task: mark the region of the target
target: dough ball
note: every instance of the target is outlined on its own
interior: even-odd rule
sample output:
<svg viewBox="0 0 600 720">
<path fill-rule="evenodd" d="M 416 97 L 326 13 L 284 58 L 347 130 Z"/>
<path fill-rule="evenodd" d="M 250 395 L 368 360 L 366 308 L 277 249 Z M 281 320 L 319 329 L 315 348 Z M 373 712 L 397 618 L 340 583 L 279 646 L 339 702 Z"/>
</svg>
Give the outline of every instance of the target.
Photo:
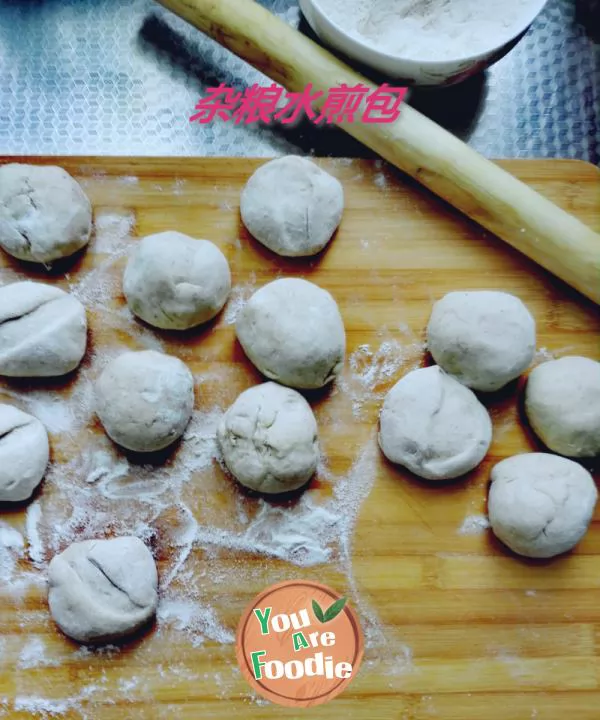
<svg viewBox="0 0 600 720">
<path fill-rule="evenodd" d="M 158 579 L 156 566 L 153 557 L 142 541 L 135 537 L 126 536 L 107 540 L 89 540 L 72 544 L 63 552 L 52 559 L 48 568 L 49 600 L 50 612 L 55 622 L 66 635 L 81 643 L 103 643 L 113 641 L 129 635 L 142 628 L 155 614 L 158 601 Z"/>
<path fill-rule="evenodd" d="M 542 453 L 529 453 L 514 456 L 500 462 L 492 469 L 488 505 L 489 520 L 493 531 L 500 540 L 516 553 L 533 558 L 549 558 L 572 549 L 586 533 L 594 511 L 597 499 L 597 490 L 591 475 L 577 463 L 558 456 Z"/>
<path fill-rule="evenodd" d="M 272 382 L 268 382 L 251 388 L 242 393 L 224 415 L 217 432 L 217 438 L 224 461 L 230 471 L 243 486 L 264 493 L 273 494 L 294 490 L 307 483 L 316 470 L 319 455 L 317 425 L 311 408 L 302 395 L 295 391 Z"/>
<path fill-rule="evenodd" d="M 572 356 L 543 363 L 534 369 L 529 376 L 525 396 L 525 408 L 530 423 L 536 433 L 548 448 L 563 455 L 574 457 L 592 457 L 600 455 L 600 363 L 584 357 Z"/>
<path fill-rule="evenodd" d="M 194 381 L 191 373 L 185 364 L 177 358 L 154 351 L 125 352 L 109 363 L 96 382 L 96 411 L 108 436 L 116 443 L 129 450 L 139 452 L 154 452 L 167 447 L 181 437 L 191 417 L 194 403 Z"/>
<path fill-rule="evenodd" d="M 343 322 L 336 302 L 328 292 L 310 282 L 296 278 L 285 278 L 271 282 L 255 292 L 238 315 L 236 326 L 237 337 L 251 362 L 267 377 L 285 385 L 303 389 L 320 388 L 336 378 L 343 368 L 345 349 L 345 332 Z"/>
<path fill-rule="evenodd" d="M 414 370 L 404 376 L 389 392 L 385 398 L 380 418 L 379 444 L 385 456 L 392 462 L 402 465 L 418 476 L 431 480 L 444 480 L 458 477 L 474 469 L 485 457 L 492 439 L 492 424 L 487 410 L 470 390 L 436 366 Z"/>
<path fill-rule="evenodd" d="M 427 331 L 428 347 L 436 363 L 463 384 L 480 391 L 496 391 L 518 377 L 530 364 L 534 356 L 536 340 L 535 321 L 523 303 L 516 297 L 507 293 L 492 291 L 474 291 L 470 292 L 451 292 L 434 304 Z"/>
<path fill-rule="evenodd" d="M 80 186 L 64 169 L 53 166 L 38 166 L 14 163 L 0 166 L 0 246 L 7 252 L 18 259 L 32 262 L 45 263 L 71 255 L 86 245 L 90 237 L 92 218 L 90 202 Z"/>
<path fill-rule="evenodd" d="M 19 502 L 29 498 L 44 476 L 49 460 L 49 447 L 47 431 L 38 419 L 10 405 L 0 403 L 0 502 Z"/>
<path fill-rule="evenodd" d="M 243 222 L 250 233 L 260 242 L 278 255 L 293 257 L 314 255 L 326 246 L 340 223 L 344 207 L 344 195 L 341 183 L 310 160 L 295 156 L 289 156 L 266 162 L 249 179 L 242 193 L 240 210 Z"/>
<path fill-rule="evenodd" d="M 145 237 L 137 246 L 127 265 L 123 280 L 123 288 L 129 307 L 134 314 L 153 326 L 164 329 L 184 330 L 198 325 L 215 317 L 225 304 L 231 288 L 231 278 L 228 262 L 219 248 L 209 241 L 195 239 L 174 230 Z"/>
<path fill-rule="evenodd" d="M 54 286 L 26 281 L 0 287 L 0 375 L 12 377 L 47 377 L 64 375 L 78 367 L 85 353 L 87 340 L 87 324 L 85 308 L 77 299 Z"/>
</svg>

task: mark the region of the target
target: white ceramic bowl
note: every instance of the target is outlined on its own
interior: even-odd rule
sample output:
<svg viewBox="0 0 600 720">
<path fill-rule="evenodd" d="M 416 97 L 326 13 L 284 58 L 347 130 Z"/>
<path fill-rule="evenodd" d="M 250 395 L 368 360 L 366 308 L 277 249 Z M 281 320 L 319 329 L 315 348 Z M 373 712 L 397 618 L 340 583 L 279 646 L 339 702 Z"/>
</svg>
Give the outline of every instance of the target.
<svg viewBox="0 0 600 720">
<path fill-rule="evenodd" d="M 351 59 L 368 66 L 388 77 L 401 82 L 405 85 L 450 85 L 461 81 L 485 69 L 501 58 L 517 44 L 548 0 L 530 0 L 530 13 L 525 13 L 520 27 L 511 38 L 499 44 L 494 45 L 484 52 L 472 55 L 465 54 L 456 58 L 432 61 L 425 59 L 421 60 L 409 59 L 377 50 L 372 46 L 353 37 L 328 17 L 319 4 L 318 0 L 299 0 L 302 11 L 311 27 L 323 42 Z"/>
</svg>

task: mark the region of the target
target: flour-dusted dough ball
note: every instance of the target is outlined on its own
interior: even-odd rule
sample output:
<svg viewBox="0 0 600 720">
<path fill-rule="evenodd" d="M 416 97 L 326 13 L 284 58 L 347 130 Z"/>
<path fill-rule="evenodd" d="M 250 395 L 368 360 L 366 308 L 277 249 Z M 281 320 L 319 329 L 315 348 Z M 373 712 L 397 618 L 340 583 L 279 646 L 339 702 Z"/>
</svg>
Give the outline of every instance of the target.
<svg viewBox="0 0 600 720">
<path fill-rule="evenodd" d="M 0 502 L 19 502 L 29 498 L 44 476 L 49 461 L 49 447 L 47 431 L 38 419 L 10 405 L 0 403 Z"/>
<path fill-rule="evenodd" d="M 12 377 L 42 377 L 59 376 L 69 373 L 79 365 L 85 353 L 87 340 L 87 323 L 85 309 L 77 299 L 56 287 L 44 284 L 25 281 L 0 287 L 0 375 Z"/>
<path fill-rule="evenodd" d="M 63 632 L 72 639 L 82 643 L 103 643 L 113 641 L 132 634 L 146 625 L 155 614 L 158 601 L 158 575 L 153 557 L 142 541 L 135 537 L 126 536 L 107 540 L 89 540 L 72 544 L 63 552 L 52 559 L 48 568 L 49 604 L 52 617 Z"/>
<path fill-rule="evenodd" d="M 123 290 L 131 311 L 147 323 L 162 329 L 184 330 L 198 325 L 215 317 L 225 304 L 231 288 L 231 278 L 228 262 L 217 246 L 206 240 L 197 240 L 174 230 L 145 237 L 137 246 L 127 265 L 123 279 Z"/>
<path fill-rule="evenodd" d="M 492 439 L 492 424 L 487 410 L 470 390 L 436 366 L 413 370 L 396 383 L 386 396 L 380 416 L 379 444 L 384 454 L 390 461 L 402 465 L 418 476 L 431 480 L 444 480 L 458 477 L 474 469 L 485 457 Z"/>
<path fill-rule="evenodd" d="M 489 520 L 493 531 L 498 538 L 516 553 L 532 558 L 549 558 L 572 549 L 585 535 L 595 509 L 597 498 L 597 489 L 589 472 L 573 461 L 547 453 L 529 453 L 514 456 L 500 462 L 492 468 L 488 505 Z"/>
<path fill-rule="evenodd" d="M 342 370 L 345 351 L 345 330 L 337 304 L 329 293 L 311 282 L 296 278 L 285 278 L 271 282 L 256 291 L 238 315 L 236 326 L 237 337 L 250 360 L 265 376 L 282 384 L 301 389 L 320 388 L 336 378 Z"/>
<path fill-rule="evenodd" d="M 242 393 L 224 415 L 217 432 L 218 443 L 226 465 L 230 471 L 242 485 L 259 492 L 273 494 L 294 490 L 306 484 L 316 470 L 319 454 L 317 424 L 311 408 L 303 396 L 294 390 L 271 382 L 250 388 Z"/>
<path fill-rule="evenodd" d="M 272 251 L 282 256 L 311 256 L 322 250 L 328 243 L 340 223 L 344 207 L 344 195 L 341 183 L 310 160 L 295 156 L 288 156 L 268 162 L 255 171 L 246 184 L 241 197 L 241 215 L 245 226 L 256 239 Z"/>
<path fill-rule="evenodd" d="M 520 299 L 507 293 L 492 291 L 473 291 L 469 292 L 451 292 L 434 304 L 427 331 L 428 347 L 436 363 L 462 383 L 473 389 L 481 391 L 496 391 L 515 379 L 530 365 L 535 352 L 536 336 L 535 321 Z"/>
<path fill-rule="evenodd" d="M 124 352 L 106 366 L 96 383 L 96 411 L 108 436 L 116 443 L 129 450 L 140 452 L 153 452 L 166 448 L 181 437 L 191 417 L 194 403 L 194 383 L 192 374 L 186 365 L 177 358 L 154 351 Z"/>
<path fill-rule="evenodd" d="M 92 218 L 90 202 L 80 186 L 64 169 L 53 166 L 38 166 L 14 163 L 0 166 L 0 246 L 8 253 L 19 259 L 32 262 L 45 263 L 71 255 L 88 243 L 90 235 Z"/>
<path fill-rule="evenodd" d="M 548 448 L 560 454 L 572 457 L 594 457 L 600 455 L 600 363 L 588 358 L 576 356 L 569 356 L 541 364 L 531 372 L 526 386 L 525 403 L 526 412 L 530 423 L 536 433 Z"/>
</svg>

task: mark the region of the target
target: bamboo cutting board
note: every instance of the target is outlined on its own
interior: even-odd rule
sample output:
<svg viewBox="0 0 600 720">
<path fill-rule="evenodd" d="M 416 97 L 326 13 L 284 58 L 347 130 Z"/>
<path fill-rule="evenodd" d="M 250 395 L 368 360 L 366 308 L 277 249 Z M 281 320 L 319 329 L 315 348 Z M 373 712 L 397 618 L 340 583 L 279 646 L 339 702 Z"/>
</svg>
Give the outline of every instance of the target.
<svg viewBox="0 0 600 720">
<path fill-rule="evenodd" d="M 494 424 L 494 441 L 486 461 L 465 479 L 443 486 L 428 486 L 382 460 L 373 439 L 382 395 L 409 369 L 428 362 L 422 343 L 432 302 L 450 290 L 489 288 L 515 292 L 528 306 L 538 322 L 538 362 L 553 355 L 581 354 L 600 359 L 598 308 L 416 185 L 371 161 L 319 160 L 345 184 L 346 212 L 336 239 L 320 257 L 307 260 L 278 259 L 248 237 L 239 220 L 239 194 L 249 174 L 263 161 L 241 159 L 19 158 L 23 161 L 59 164 L 81 180 L 94 205 L 96 236 L 87 252 L 49 272 L 35 272 L 2 255 L 0 277 L 2 284 L 27 277 L 57 284 L 78 294 L 89 308 L 90 348 L 81 370 L 66 381 L 31 383 L 0 381 L 0 401 L 14 403 L 41 416 L 50 429 L 54 468 L 31 507 L 0 510 L 0 538 L 12 537 L 12 546 L 0 559 L 0 717 L 120 718 L 264 718 L 297 717 L 426 720 L 562 720 L 568 713 L 581 720 L 597 720 L 600 714 L 600 513 L 575 552 L 552 561 L 528 561 L 514 557 L 481 526 L 490 467 L 505 456 L 540 447 L 522 420 L 519 384 L 486 399 Z M 347 330 L 348 356 L 344 377 L 336 389 L 312 394 L 325 459 L 307 494 L 277 506 L 244 494 L 221 472 L 211 449 L 215 418 L 242 390 L 260 380 L 234 339 L 235 310 L 252 291 L 275 277 L 299 275 L 327 288 L 338 300 Z M 295 578 L 318 580 L 350 594 L 367 635 L 365 662 L 346 693 L 325 706 L 298 711 L 272 706 L 254 697 L 238 671 L 231 637 L 246 603 L 269 584 Z M 63 638 L 48 618 L 43 577 L 48 560 L 71 540 L 137 530 L 147 538 L 158 560 L 163 594 L 157 627 L 125 646 L 92 653 Z M 196 375 L 198 424 L 175 453 L 149 469 L 114 453 L 93 416 L 88 392 L 102 362 L 125 348 L 157 347 L 182 358 Z M 230 304 L 216 321 L 201 330 L 182 334 L 155 332 L 128 317 L 119 284 L 127 253 L 138 237 L 171 228 L 218 243 L 231 264 L 234 287 Z M 583 162 L 554 161 L 505 161 L 499 164 L 595 229 L 600 229 L 599 172 Z M 96 466 L 100 456 L 111 470 Z"/>
</svg>

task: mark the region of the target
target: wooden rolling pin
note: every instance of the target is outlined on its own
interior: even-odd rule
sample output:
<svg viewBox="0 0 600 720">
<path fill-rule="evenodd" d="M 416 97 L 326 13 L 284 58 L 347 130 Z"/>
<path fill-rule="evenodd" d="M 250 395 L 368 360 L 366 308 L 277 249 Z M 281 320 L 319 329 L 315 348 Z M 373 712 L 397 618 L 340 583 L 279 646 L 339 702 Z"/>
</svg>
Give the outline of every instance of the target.
<svg viewBox="0 0 600 720">
<path fill-rule="evenodd" d="M 597 303 L 600 303 L 600 236 L 578 220 L 478 153 L 411 107 L 404 104 L 399 120 L 388 124 L 339 123 L 344 130 L 483 226 Z M 315 90 L 325 91 L 342 83 L 352 86 L 361 83 L 374 88 L 373 84 L 328 52 L 252 0 L 157 0 L 162 4 L 289 90 L 299 92 L 311 82 Z"/>
</svg>

